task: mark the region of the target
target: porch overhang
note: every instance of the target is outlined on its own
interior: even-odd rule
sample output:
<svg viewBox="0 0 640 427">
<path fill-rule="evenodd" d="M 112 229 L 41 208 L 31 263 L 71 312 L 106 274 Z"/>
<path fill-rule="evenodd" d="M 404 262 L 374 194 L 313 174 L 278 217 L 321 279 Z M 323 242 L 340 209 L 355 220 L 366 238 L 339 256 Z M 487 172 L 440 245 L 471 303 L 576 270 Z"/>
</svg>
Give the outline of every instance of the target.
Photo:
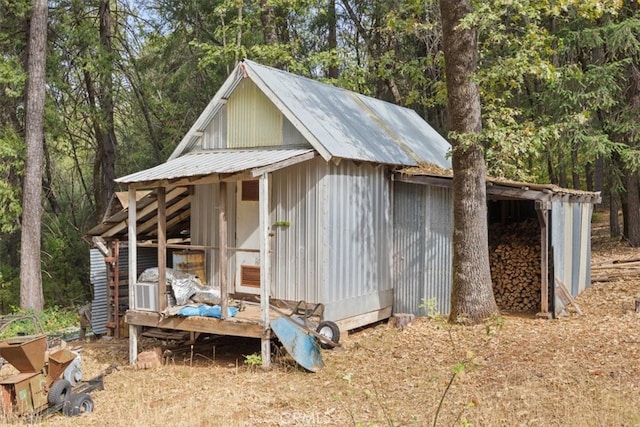
<svg viewBox="0 0 640 427">
<path fill-rule="evenodd" d="M 272 172 L 299 163 L 309 160 L 318 155 L 314 149 L 306 147 L 302 148 L 288 148 L 278 147 L 276 148 L 219 150 L 201 151 L 190 153 L 168 161 L 160 165 L 116 179 L 118 183 L 126 185 L 130 188 L 150 188 L 184 186 L 213 183 L 224 181 L 238 181 L 258 178 L 261 174 Z"/>
</svg>

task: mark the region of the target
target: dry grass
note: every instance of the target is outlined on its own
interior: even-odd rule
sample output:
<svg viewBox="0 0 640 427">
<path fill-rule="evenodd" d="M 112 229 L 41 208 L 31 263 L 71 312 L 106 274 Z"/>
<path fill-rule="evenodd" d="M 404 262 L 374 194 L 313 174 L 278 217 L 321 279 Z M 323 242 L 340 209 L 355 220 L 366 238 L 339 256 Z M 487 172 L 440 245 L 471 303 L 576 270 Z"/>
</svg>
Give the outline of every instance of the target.
<svg viewBox="0 0 640 427">
<path fill-rule="evenodd" d="M 439 319 L 420 318 L 401 332 L 386 324 L 368 328 L 344 338 L 342 349 L 323 352 L 327 367 L 317 374 L 304 373 L 288 364 L 278 364 L 268 372 L 243 365 L 244 355 L 259 350 L 259 343 L 243 343 L 243 348 L 214 351 L 199 349 L 200 354 L 182 354 L 159 369 L 141 371 L 126 366 L 126 347 L 100 348 L 87 347 L 84 351 L 85 374 L 91 376 L 115 362 L 122 367 L 105 378 L 105 390 L 94 392 L 95 412 L 73 419 L 58 416 L 42 421 L 43 426 L 127 426 L 150 425 L 192 426 L 422 426 L 433 425 L 436 410 L 457 365 L 464 363 L 464 371 L 455 377 L 442 403 L 437 426 L 640 426 L 640 315 L 634 312 L 634 301 L 640 294 L 640 277 L 630 277 L 615 282 L 595 284 L 577 298 L 585 316 L 572 315 L 558 320 L 544 320 L 529 316 L 506 315 L 475 327 L 452 326 Z M 640 253 L 602 235 L 602 229 L 594 232 L 594 258 L 636 255 Z"/>
</svg>

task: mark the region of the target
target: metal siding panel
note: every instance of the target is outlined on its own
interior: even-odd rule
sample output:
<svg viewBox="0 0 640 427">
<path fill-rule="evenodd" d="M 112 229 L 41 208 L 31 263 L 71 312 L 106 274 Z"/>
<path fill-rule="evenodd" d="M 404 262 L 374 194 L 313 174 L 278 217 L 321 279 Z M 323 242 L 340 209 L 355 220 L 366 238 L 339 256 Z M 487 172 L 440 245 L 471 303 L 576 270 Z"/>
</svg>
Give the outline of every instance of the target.
<svg viewBox="0 0 640 427">
<path fill-rule="evenodd" d="M 298 145 L 296 146 L 305 145 L 312 147 L 309 143 L 304 137 L 293 125 L 287 118 L 283 118 L 283 144 L 286 145 Z"/>
<path fill-rule="evenodd" d="M 447 188 L 425 185 L 395 182 L 394 187 L 394 279 L 395 291 L 394 312 L 412 313 L 418 315 L 426 315 L 426 307 L 419 307 L 431 299 L 435 300 L 435 309 L 444 315 L 450 311 L 450 304 L 452 280 L 452 265 L 453 207 L 451 190 Z"/>
<path fill-rule="evenodd" d="M 349 161 L 343 161 L 339 165 L 329 164 L 327 196 L 328 222 L 327 233 L 327 262 L 329 279 L 327 283 L 326 304 L 330 305 L 329 310 L 343 317 L 358 315 L 366 312 L 349 301 L 363 296 L 381 293 L 392 288 L 390 273 L 391 263 L 389 255 L 391 222 L 390 201 L 390 182 L 385 175 L 385 169 L 365 163 L 357 165 Z M 379 301 L 379 306 L 372 309 L 384 308 L 383 302 Z"/>
<path fill-rule="evenodd" d="M 283 118 L 282 114 L 272 102 L 249 79 L 245 79 L 238 86 L 228 101 L 228 109 L 227 124 L 228 134 L 227 147 L 232 148 L 241 148 L 275 146 L 283 145 L 282 122 Z"/>
<path fill-rule="evenodd" d="M 581 265 L 579 276 L 578 291 L 576 295 L 585 290 L 590 284 L 590 261 L 591 257 L 590 248 L 591 234 L 590 236 L 591 224 L 591 215 L 592 203 L 580 203 L 580 207 L 581 223 L 579 243 L 580 245 L 580 267 Z"/>
<path fill-rule="evenodd" d="M 274 227 L 274 243 L 272 263 L 273 269 L 273 297 L 290 300 L 304 300 L 311 303 L 325 302 L 320 290 L 326 283 L 324 265 L 322 261 L 324 251 L 323 236 L 323 214 L 322 205 L 323 181 L 326 177 L 327 169 L 326 163 L 322 159 L 319 158 L 275 172 L 272 179 L 271 210 L 274 223 L 278 221 L 289 221 L 289 226 Z"/>
<path fill-rule="evenodd" d="M 582 247 L 581 246 L 581 231 L 582 227 L 581 225 L 582 217 L 580 204 L 576 203 L 571 203 L 572 221 L 570 246 L 570 250 L 572 257 L 572 267 L 571 271 L 572 273 L 570 285 L 571 285 L 569 289 L 572 295 L 578 295 L 580 287 L 579 285 L 580 281 L 580 277 L 582 269 L 580 264 Z"/>
<path fill-rule="evenodd" d="M 107 289 L 107 269 L 104 257 L 97 249 L 90 249 L 90 281 L 93 287 L 93 296 L 91 308 L 91 324 L 92 332 L 97 335 L 103 335 L 107 333 L 106 326 L 108 312 Z"/>
<path fill-rule="evenodd" d="M 196 185 L 192 200 L 191 241 L 195 245 L 219 247 L 219 228 L 218 224 L 219 216 L 219 184 Z M 228 237 L 227 246 L 236 247 L 234 238 L 235 232 L 235 195 L 236 183 L 228 183 L 227 194 L 227 216 Z M 219 271 L 219 263 L 218 250 L 208 248 L 206 258 L 207 283 L 216 288 L 220 288 Z M 227 277 L 229 281 L 229 289 L 233 289 L 235 274 L 235 253 L 231 251 L 228 255 L 227 272 Z"/>
<path fill-rule="evenodd" d="M 553 202 L 551 214 L 552 219 L 551 224 L 551 242 L 553 250 L 553 265 L 554 277 L 551 286 L 556 287 L 555 278 L 564 282 L 565 278 L 565 269 L 566 265 L 565 260 L 565 226 L 566 218 L 565 211 L 566 203 L 560 202 Z M 559 313 L 562 309 L 565 306 L 555 292 L 554 309 L 555 313 Z"/>
<path fill-rule="evenodd" d="M 202 137 L 202 149 L 222 149 L 227 148 L 227 112 L 227 108 L 225 103 L 219 110 L 208 125 Z"/>
</svg>

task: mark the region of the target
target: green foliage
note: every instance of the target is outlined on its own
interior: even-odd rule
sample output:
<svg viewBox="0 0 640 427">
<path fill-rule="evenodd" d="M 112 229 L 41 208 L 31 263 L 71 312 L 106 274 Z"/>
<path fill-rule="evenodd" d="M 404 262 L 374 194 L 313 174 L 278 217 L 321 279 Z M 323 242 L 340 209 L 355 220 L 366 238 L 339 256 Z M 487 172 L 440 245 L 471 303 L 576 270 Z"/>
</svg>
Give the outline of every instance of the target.
<svg viewBox="0 0 640 427">
<path fill-rule="evenodd" d="M 0 128 L 0 156 L 3 160 L 0 164 L 0 233 L 10 233 L 16 231 L 19 223 L 18 219 L 22 211 L 21 191 L 19 185 L 19 181 L 24 165 L 24 142 L 14 129 L 8 125 Z"/>
<path fill-rule="evenodd" d="M 420 309 L 425 310 L 425 314 L 427 318 L 432 319 L 436 319 L 441 317 L 441 313 L 439 311 L 436 297 L 433 297 L 426 300 L 424 298 L 419 306 Z"/>
<path fill-rule="evenodd" d="M 62 309 L 56 306 L 45 308 L 40 314 L 36 315 L 29 311 L 21 310 L 15 307 L 10 314 L 20 316 L 24 316 L 24 319 L 17 320 L 11 323 L 4 329 L 0 335 L 0 339 L 4 339 L 16 336 L 20 334 L 29 335 L 38 334 L 42 332 L 49 335 L 57 334 L 70 327 L 78 326 L 78 314 L 76 310 L 72 309 Z"/>
<path fill-rule="evenodd" d="M 263 362 L 262 359 L 261 355 L 255 353 L 248 355 L 244 355 L 245 359 L 243 363 L 249 367 L 249 369 L 254 370 L 261 366 Z"/>
</svg>

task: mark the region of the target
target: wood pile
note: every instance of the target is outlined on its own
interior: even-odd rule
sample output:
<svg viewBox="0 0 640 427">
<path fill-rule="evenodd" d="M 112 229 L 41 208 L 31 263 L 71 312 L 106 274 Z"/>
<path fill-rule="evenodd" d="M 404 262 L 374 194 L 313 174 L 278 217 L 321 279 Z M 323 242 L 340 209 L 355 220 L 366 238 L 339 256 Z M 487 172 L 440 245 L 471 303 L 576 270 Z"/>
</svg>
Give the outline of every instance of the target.
<svg viewBox="0 0 640 427">
<path fill-rule="evenodd" d="M 607 282 L 631 276 L 636 276 L 640 275 L 640 257 L 635 256 L 627 258 L 610 260 L 604 262 L 594 263 L 591 266 L 591 282 Z"/>
<path fill-rule="evenodd" d="M 490 251 L 490 263 L 494 294 L 498 306 L 501 310 L 514 311 L 539 311 L 541 294 L 540 247 L 540 229 L 536 220 L 528 220 L 520 223 L 490 225 L 489 229 Z"/>
</svg>

